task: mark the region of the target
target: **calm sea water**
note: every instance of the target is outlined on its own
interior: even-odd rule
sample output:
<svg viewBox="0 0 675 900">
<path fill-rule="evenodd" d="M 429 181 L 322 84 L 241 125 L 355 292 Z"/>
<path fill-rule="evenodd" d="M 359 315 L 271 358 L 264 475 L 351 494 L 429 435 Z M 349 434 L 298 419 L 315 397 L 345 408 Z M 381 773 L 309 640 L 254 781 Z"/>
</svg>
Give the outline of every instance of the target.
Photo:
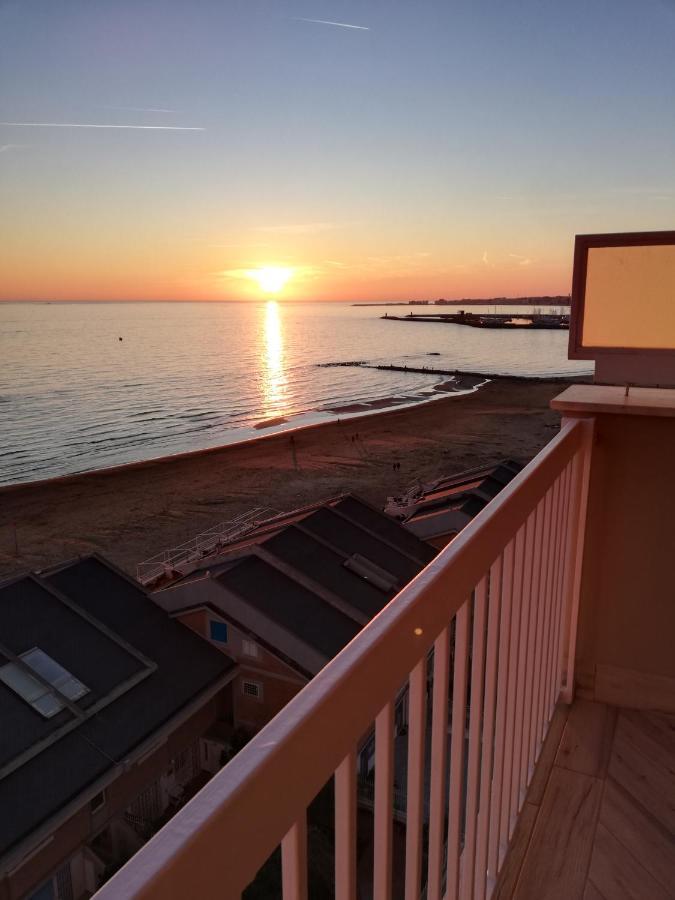
<svg viewBox="0 0 675 900">
<path fill-rule="evenodd" d="M 212 446 L 334 416 L 330 410 L 343 405 L 394 397 L 403 405 L 433 391 L 433 385 L 447 379 L 431 375 L 379 371 L 357 368 L 320 368 L 319 363 L 354 360 L 513 374 L 568 374 L 589 371 L 588 363 L 567 361 L 567 331 L 487 331 L 452 325 L 385 322 L 379 316 L 408 311 L 403 307 L 386 309 L 338 304 L 262 303 L 0 303 L 0 484 L 28 481 Z M 267 430 L 254 427 L 269 422 Z"/>
</svg>

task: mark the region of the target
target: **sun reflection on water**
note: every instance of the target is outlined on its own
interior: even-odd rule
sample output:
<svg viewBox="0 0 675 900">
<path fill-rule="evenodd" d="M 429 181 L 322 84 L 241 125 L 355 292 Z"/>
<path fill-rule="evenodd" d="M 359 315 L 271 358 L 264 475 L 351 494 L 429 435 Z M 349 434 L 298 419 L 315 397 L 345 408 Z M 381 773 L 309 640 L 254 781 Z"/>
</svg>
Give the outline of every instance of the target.
<svg viewBox="0 0 675 900">
<path fill-rule="evenodd" d="M 263 389 L 263 401 L 266 415 L 282 415 L 286 409 L 287 379 L 285 368 L 283 333 L 278 303 L 274 301 L 266 302 L 264 324 Z"/>
</svg>

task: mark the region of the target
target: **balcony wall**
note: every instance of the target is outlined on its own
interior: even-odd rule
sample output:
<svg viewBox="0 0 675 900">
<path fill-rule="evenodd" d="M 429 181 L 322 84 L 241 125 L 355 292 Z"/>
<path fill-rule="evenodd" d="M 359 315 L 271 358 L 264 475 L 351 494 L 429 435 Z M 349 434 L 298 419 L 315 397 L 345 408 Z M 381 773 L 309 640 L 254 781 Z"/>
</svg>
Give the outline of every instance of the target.
<svg viewBox="0 0 675 900">
<path fill-rule="evenodd" d="M 594 415 L 595 434 L 591 466 L 586 537 L 583 560 L 575 675 L 578 695 L 616 705 L 675 711 L 675 655 L 672 650 L 675 625 L 675 391 L 632 388 L 626 399 L 624 387 L 581 386 L 572 387 L 551 404 L 567 415 Z"/>
</svg>

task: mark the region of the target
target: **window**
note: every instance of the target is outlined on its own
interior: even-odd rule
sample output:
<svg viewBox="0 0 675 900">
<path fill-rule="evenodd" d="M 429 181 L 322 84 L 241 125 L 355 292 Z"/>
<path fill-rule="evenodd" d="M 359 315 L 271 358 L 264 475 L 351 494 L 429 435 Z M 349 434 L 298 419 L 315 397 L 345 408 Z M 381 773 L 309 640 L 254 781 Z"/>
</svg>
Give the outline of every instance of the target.
<svg viewBox="0 0 675 900">
<path fill-rule="evenodd" d="M 51 718 L 64 708 L 64 703 L 56 693 L 16 663 L 9 663 L 0 668 L 0 679 L 45 718 Z M 61 694 L 71 700 L 77 700 L 89 691 L 86 686 L 39 648 L 33 648 L 19 656 L 23 663 Z"/>
<path fill-rule="evenodd" d="M 53 882 L 53 878 L 50 878 L 46 883 L 29 895 L 28 900 L 53 900 L 55 894 Z"/>
<path fill-rule="evenodd" d="M 73 880 L 71 868 L 71 861 L 68 861 L 51 876 L 48 881 L 43 884 L 26 898 L 29 900 L 65 900 L 74 896 L 73 887 Z"/>
<path fill-rule="evenodd" d="M 103 790 L 95 795 L 90 801 L 90 812 L 93 814 L 99 811 L 105 805 L 106 801 L 105 790 Z"/>
<path fill-rule="evenodd" d="M 259 682 L 247 681 L 242 681 L 242 691 L 245 696 L 249 696 L 258 699 L 262 699 L 262 686 Z"/>
<path fill-rule="evenodd" d="M 228 643 L 228 625 L 224 622 L 210 620 L 210 636 L 211 640 L 221 643 Z"/>
<path fill-rule="evenodd" d="M 242 642 L 242 651 L 244 655 L 251 657 L 258 657 L 258 647 L 256 643 L 250 640 L 244 639 Z"/>
</svg>

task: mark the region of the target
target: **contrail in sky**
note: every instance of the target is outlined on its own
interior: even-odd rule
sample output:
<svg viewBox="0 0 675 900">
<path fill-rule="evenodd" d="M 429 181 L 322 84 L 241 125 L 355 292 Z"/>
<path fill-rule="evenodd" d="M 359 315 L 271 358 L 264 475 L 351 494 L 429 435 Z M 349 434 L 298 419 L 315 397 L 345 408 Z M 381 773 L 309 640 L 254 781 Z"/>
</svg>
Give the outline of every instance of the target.
<svg viewBox="0 0 675 900">
<path fill-rule="evenodd" d="M 291 17 L 295 21 L 299 21 L 316 24 L 322 24 L 337 27 L 356 30 L 370 30 L 369 27 L 333 21 L 299 17 Z"/>
<path fill-rule="evenodd" d="M 170 126 L 162 125 L 107 124 L 73 123 L 6 122 L 2 121 L 0 125 L 30 127 L 73 128 L 98 129 L 121 129 L 144 130 L 179 131 L 205 131 L 206 129 L 202 127 Z"/>
<path fill-rule="evenodd" d="M 112 110 L 155 113 L 165 113 L 170 114 L 179 112 L 177 110 L 168 108 L 142 107 L 116 106 L 105 106 L 101 108 Z"/>
</svg>

